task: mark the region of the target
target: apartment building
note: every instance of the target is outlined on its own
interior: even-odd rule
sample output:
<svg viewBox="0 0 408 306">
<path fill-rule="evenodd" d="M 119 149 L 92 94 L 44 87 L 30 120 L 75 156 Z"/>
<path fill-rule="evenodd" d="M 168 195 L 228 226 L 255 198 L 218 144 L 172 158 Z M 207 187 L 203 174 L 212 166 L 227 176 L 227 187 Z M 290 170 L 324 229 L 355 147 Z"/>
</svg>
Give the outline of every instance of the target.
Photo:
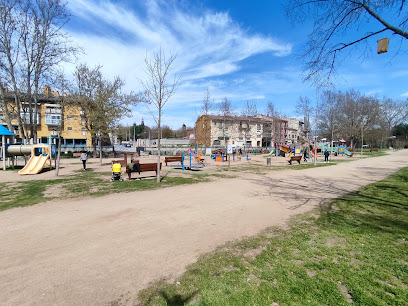
<svg viewBox="0 0 408 306">
<path fill-rule="evenodd" d="M 197 143 L 207 146 L 223 146 L 230 144 L 234 146 L 249 145 L 256 147 L 273 147 L 280 144 L 296 143 L 301 133 L 302 122 L 294 118 L 274 118 L 266 115 L 248 116 L 227 116 L 203 115 L 196 121 L 196 139 Z M 294 127 L 296 126 L 297 128 L 296 133 Z"/>
<path fill-rule="evenodd" d="M 62 98 L 58 92 L 52 92 L 49 86 L 45 86 L 43 94 L 39 96 L 38 105 L 38 113 L 36 118 L 33 119 L 37 121 L 37 137 L 38 143 L 52 143 L 58 134 L 61 124 L 61 120 L 64 119 L 63 129 L 61 134 L 62 138 L 62 145 L 69 148 L 92 146 L 92 141 L 91 136 L 86 127 L 86 123 L 83 117 L 82 110 L 76 106 L 65 106 L 63 115 L 60 102 Z M 11 122 L 13 126 L 13 132 L 16 136 L 15 142 L 20 142 L 24 140 L 19 136 L 17 114 L 14 105 L 14 97 L 12 93 L 6 91 L 5 98 L 10 115 Z M 21 103 L 23 109 L 20 115 L 23 121 L 29 122 L 28 104 L 23 101 Z M 0 108 L 0 124 L 6 126 L 2 109 Z M 28 134 L 30 138 L 32 136 Z"/>
<path fill-rule="evenodd" d="M 286 135 L 286 140 L 287 144 L 293 144 L 298 143 L 300 138 L 305 138 L 304 132 L 303 129 L 303 122 L 295 118 L 284 118 L 287 122 Z"/>
</svg>

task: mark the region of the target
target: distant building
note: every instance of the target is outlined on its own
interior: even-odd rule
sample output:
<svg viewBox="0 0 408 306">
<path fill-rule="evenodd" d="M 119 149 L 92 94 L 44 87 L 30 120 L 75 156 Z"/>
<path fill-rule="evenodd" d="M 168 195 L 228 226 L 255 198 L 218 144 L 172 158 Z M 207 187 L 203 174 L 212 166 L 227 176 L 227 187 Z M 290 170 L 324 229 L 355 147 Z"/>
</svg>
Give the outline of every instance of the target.
<svg viewBox="0 0 408 306">
<path fill-rule="evenodd" d="M 79 106 L 66 106 L 63 116 L 60 103 L 61 98 L 58 92 L 52 92 L 50 86 L 45 86 L 43 92 L 40 96 L 38 102 L 38 115 L 32 119 L 37 121 L 37 135 L 38 143 L 52 143 L 52 138 L 56 137 L 61 125 L 63 119 L 62 141 L 62 145 L 68 147 L 84 147 L 92 145 L 91 135 L 86 127 L 86 123 L 83 117 L 84 113 Z M 14 95 L 10 92 L 5 92 L 5 98 L 13 128 L 12 132 L 16 135 L 16 141 L 23 141 L 19 135 L 18 126 L 18 115 L 22 118 L 23 121 L 29 122 L 28 103 L 22 99 L 21 104 L 23 109 L 19 115 L 14 108 Z M 4 118 L 3 110 L 0 107 L 0 124 L 6 125 Z M 32 137 L 27 130 L 29 139 Z"/>
<path fill-rule="evenodd" d="M 201 145 L 210 146 L 224 146 L 229 143 L 234 146 L 249 145 L 256 147 L 273 147 L 279 145 L 297 143 L 302 133 L 302 122 L 294 118 L 274 118 L 266 115 L 248 116 L 227 116 L 203 115 L 196 121 L 196 142 Z"/>
</svg>

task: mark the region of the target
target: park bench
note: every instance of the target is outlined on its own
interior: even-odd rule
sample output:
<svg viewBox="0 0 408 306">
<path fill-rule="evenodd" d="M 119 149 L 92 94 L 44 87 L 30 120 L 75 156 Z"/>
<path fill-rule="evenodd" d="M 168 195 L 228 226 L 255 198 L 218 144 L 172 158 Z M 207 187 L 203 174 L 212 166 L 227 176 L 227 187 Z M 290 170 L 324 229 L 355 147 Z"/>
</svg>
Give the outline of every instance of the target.
<svg viewBox="0 0 408 306">
<path fill-rule="evenodd" d="M 73 155 L 73 157 L 80 157 L 81 156 L 81 152 L 74 152 Z"/>
<path fill-rule="evenodd" d="M 182 160 L 182 156 L 173 156 L 169 157 L 165 157 L 165 161 L 166 167 L 168 163 L 171 162 L 181 162 Z"/>
<path fill-rule="evenodd" d="M 377 152 L 380 150 L 378 148 L 375 148 L 371 149 L 371 152 Z"/>
<path fill-rule="evenodd" d="M 131 168 L 130 169 L 129 165 L 126 165 L 126 172 L 128 175 L 128 179 L 131 180 L 131 173 L 134 172 L 142 172 L 155 171 L 157 176 L 157 163 L 145 163 L 143 164 L 135 163 L 135 166 Z M 162 167 L 162 163 L 160 163 L 160 170 Z"/>
<path fill-rule="evenodd" d="M 291 165 L 292 165 L 292 161 L 297 161 L 299 165 L 302 158 L 302 156 L 293 156 L 289 158 L 291 159 L 287 161 L 289 162 L 288 163 Z"/>
<path fill-rule="evenodd" d="M 112 165 L 118 163 L 122 166 L 121 167 L 125 168 L 127 166 L 127 162 L 124 158 L 123 160 L 112 160 Z M 139 160 L 133 160 L 132 158 L 131 162 L 132 164 L 137 163 L 139 163 Z"/>
</svg>

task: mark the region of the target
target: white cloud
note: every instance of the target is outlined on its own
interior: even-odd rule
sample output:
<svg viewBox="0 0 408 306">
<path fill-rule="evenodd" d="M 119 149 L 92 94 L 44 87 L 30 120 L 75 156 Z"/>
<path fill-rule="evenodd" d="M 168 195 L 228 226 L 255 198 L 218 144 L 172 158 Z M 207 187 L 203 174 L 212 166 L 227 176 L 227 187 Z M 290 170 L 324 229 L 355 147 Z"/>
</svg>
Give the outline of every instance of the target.
<svg viewBox="0 0 408 306">
<path fill-rule="evenodd" d="M 406 92 L 400 95 L 402 97 L 408 97 L 408 92 Z"/>
<path fill-rule="evenodd" d="M 199 16 L 177 8 L 166 2 L 158 0 L 150 0 L 146 5 L 145 15 L 139 16 L 136 12 L 126 9 L 119 3 L 84 1 L 86 0 L 74 0 L 69 2 L 69 6 L 74 14 L 89 24 L 96 25 L 101 29 L 106 28 L 110 29 L 111 34 L 101 37 L 101 31 L 95 30 L 94 34 L 77 29 L 71 33 L 75 40 L 85 49 L 86 55 L 83 60 L 96 64 L 103 64 L 107 73 L 125 75 L 128 80 L 143 76 L 142 71 L 146 54 L 161 47 L 166 52 L 178 53 L 178 57 L 175 63 L 175 72 L 183 76 L 184 81 L 228 74 L 240 69 L 239 62 L 254 55 L 269 52 L 276 56 L 285 56 L 291 53 L 291 44 L 282 44 L 271 38 L 258 35 L 251 35 L 239 27 L 230 17 L 227 13 L 205 12 Z M 113 32 L 120 33 L 115 39 Z M 122 39 L 125 35 L 126 40 Z"/>
<path fill-rule="evenodd" d="M 260 53 L 269 53 L 273 56 L 280 57 L 289 55 L 293 47 L 289 44 L 280 42 L 273 38 L 251 33 L 241 28 L 226 12 L 204 11 L 199 15 L 186 10 L 173 1 L 151 0 L 147 1 L 143 9 L 137 11 L 126 8 L 121 2 L 72 0 L 68 5 L 74 15 L 80 20 L 80 24 L 88 25 L 83 29 L 70 24 L 70 34 L 75 42 L 83 48 L 86 53 L 78 60 L 91 66 L 102 65 L 104 74 L 109 78 L 118 75 L 126 81 L 126 90 L 140 91 L 141 87 L 139 80 L 145 78 L 145 57 L 161 48 L 167 53 L 178 54 L 172 71 L 181 77 L 176 93 L 168 103 L 163 119 L 165 124 L 178 126 L 184 120 L 188 126 L 195 121 L 205 89 L 210 88 L 214 99 L 219 100 L 225 96 L 233 100 L 263 99 L 265 95 L 264 90 L 270 91 L 274 88 L 280 91 L 293 87 L 280 77 L 285 73 L 277 73 L 272 76 L 274 83 L 257 74 L 240 76 L 228 83 L 224 76 L 241 71 L 243 60 Z M 123 120 L 130 123 L 139 122 L 138 116 L 143 116 L 147 125 L 154 125 L 151 115 L 141 104 L 132 118 Z"/>
<path fill-rule="evenodd" d="M 369 90 L 371 91 L 366 92 L 366 95 L 373 96 L 375 96 L 382 93 L 384 91 L 381 89 L 372 89 L 374 90 Z"/>
</svg>

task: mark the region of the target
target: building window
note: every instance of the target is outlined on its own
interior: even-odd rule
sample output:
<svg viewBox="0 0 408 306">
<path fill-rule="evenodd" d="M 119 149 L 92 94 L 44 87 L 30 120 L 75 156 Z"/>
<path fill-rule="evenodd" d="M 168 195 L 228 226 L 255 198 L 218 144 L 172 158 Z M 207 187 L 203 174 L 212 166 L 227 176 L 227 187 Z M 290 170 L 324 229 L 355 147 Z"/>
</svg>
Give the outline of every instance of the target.
<svg viewBox="0 0 408 306">
<path fill-rule="evenodd" d="M 72 116 L 67 116 L 67 121 L 71 121 L 72 120 Z"/>
<path fill-rule="evenodd" d="M 68 127 L 67 129 L 68 131 L 72 131 L 72 127 Z"/>
<path fill-rule="evenodd" d="M 21 112 L 20 114 L 22 119 L 25 124 L 30 124 L 30 115 L 28 111 L 26 112 Z M 38 113 L 37 112 L 36 124 L 40 124 L 40 117 Z M 34 113 L 33 116 L 34 118 Z"/>
<path fill-rule="evenodd" d="M 86 136 L 86 129 L 82 129 L 82 135 L 85 136 Z"/>
<path fill-rule="evenodd" d="M 51 114 L 46 113 L 45 118 L 45 124 L 48 125 L 55 126 L 60 125 L 61 119 L 61 115 L 59 114 L 55 114 L 51 113 Z"/>
<path fill-rule="evenodd" d="M 50 108 L 49 106 L 47 109 L 46 107 L 45 113 L 48 114 L 61 114 L 61 109 L 59 108 L 52 107 Z"/>
<path fill-rule="evenodd" d="M 259 124 L 257 124 L 257 130 L 261 130 L 261 125 Z"/>
<path fill-rule="evenodd" d="M 86 125 L 86 120 L 85 119 L 81 119 L 81 123 L 82 125 Z"/>
</svg>

